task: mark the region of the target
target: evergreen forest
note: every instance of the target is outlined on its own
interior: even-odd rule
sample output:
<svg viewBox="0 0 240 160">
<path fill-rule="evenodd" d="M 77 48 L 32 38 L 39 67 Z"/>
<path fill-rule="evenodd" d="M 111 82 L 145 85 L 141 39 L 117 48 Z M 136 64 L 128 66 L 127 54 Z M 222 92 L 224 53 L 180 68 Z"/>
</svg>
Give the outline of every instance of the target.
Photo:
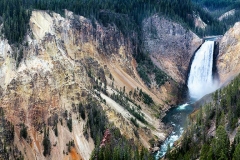
<svg viewBox="0 0 240 160">
<path fill-rule="evenodd" d="M 4 22 L 3 28 L 3 32 L 6 37 L 10 43 L 15 43 L 22 42 L 28 28 L 28 24 L 31 13 L 32 10 L 36 9 L 53 11 L 58 13 L 63 14 L 65 8 L 72 11 L 76 14 L 84 16 L 92 19 L 93 21 L 96 20 L 104 24 L 115 23 L 125 34 L 133 30 L 140 32 L 142 28 L 140 28 L 142 20 L 146 17 L 156 13 L 167 16 L 168 17 L 183 24 L 197 33 L 202 36 L 206 35 L 219 34 L 223 34 L 227 28 L 215 19 L 208 13 L 196 5 L 190 0 L 119 0 L 72 0 L 4 0 L 0 0 L 0 11 L 1 21 Z M 205 30 L 196 29 L 193 23 L 193 13 L 199 14 L 202 19 L 208 24 L 208 28 Z M 119 22 L 119 17 L 112 13 L 117 13 L 121 15 L 125 15 L 129 20 L 122 24 L 120 20 Z"/>
<path fill-rule="evenodd" d="M 207 104 L 196 111 L 189 117 L 188 127 L 184 133 L 180 145 L 172 150 L 172 151 L 167 153 L 166 157 L 172 160 L 183 159 L 189 160 L 190 159 L 195 159 L 200 157 L 200 160 L 207 160 L 218 159 L 225 160 L 230 159 L 235 160 L 239 159 L 240 151 L 240 129 L 238 129 L 239 123 L 238 119 L 240 116 L 240 92 L 239 88 L 240 84 L 240 74 L 227 86 L 219 90 L 212 94 L 213 102 Z M 233 139 L 231 144 L 230 142 L 231 136 Z"/>
<path fill-rule="evenodd" d="M 235 12 L 234 16 L 229 16 L 222 19 L 220 23 L 220 24 L 225 27 L 222 27 L 227 29 L 233 26 L 236 22 L 240 21 L 240 1 L 238 0 L 192 0 L 194 4 L 198 7 L 203 8 L 205 8 L 206 12 L 214 18 L 216 19 L 218 18 L 226 12 L 234 10 Z"/>
</svg>

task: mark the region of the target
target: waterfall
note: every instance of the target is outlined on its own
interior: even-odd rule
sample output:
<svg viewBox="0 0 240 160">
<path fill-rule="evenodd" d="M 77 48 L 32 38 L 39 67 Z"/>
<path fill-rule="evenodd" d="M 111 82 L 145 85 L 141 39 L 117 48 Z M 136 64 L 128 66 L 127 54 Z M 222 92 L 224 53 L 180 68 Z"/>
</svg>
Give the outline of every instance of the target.
<svg viewBox="0 0 240 160">
<path fill-rule="evenodd" d="M 218 83 L 216 83 L 213 79 L 213 72 L 212 74 L 213 66 L 214 43 L 214 41 L 205 41 L 200 48 L 196 53 L 192 62 L 189 75 L 188 82 L 189 93 L 193 101 L 200 99 L 203 96 L 207 94 L 212 92 L 218 88 Z M 156 160 L 162 157 L 166 154 L 168 146 L 172 147 L 175 141 L 181 136 L 184 131 L 184 126 L 186 123 L 186 118 L 193 110 L 192 106 L 187 103 L 179 106 L 175 108 L 172 108 L 163 119 L 164 124 L 169 124 L 173 126 L 173 130 L 172 132 L 164 142 L 161 146 L 161 149 L 156 153 L 155 158 Z"/>
<path fill-rule="evenodd" d="M 205 41 L 200 48 L 196 53 L 192 63 L 189 75 L 188 81 L 188 85 L 190 97 L 194 98 L 195 99 L 199 99 L 205 95 L 214 91 L 217 87 L 214 82 L 212 76 L 213 61 L 214 45 L 214 41 Z"/>
</svg>

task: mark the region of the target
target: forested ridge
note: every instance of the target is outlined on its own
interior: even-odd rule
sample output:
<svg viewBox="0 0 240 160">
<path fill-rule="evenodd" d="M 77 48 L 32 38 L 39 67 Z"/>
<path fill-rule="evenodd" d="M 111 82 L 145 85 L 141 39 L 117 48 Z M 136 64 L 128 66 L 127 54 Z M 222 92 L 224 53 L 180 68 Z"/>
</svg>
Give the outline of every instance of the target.
<svg viewBox="0 0 240 160">
<path fill-rule="evenodd" d="M 206 11 L 207 9 L 208 14 L 206 15 L 210 15 L 216 19 L 218 18 L 225 13 L 232 10 L 235 10 L 235 14 L 232 16 L 228 16 L 222 19 L 219 23 L 222 27 L 223 28 L 227 29 L 233 26 L 236 22 L 240 21 L 240 0 L 192 0 L 196 5 L 197 6 L 201 8 L 205 8 Z"/>
<path fill-rule="evenodd" d="M 238 0 L 191 0 L 194 2 L 198 4 L 206 7 L 212 10 L 220 9 L 224 8 L 233 7 L 237 5 L 237 3 L 238 5 L 240 1 Z"/>
<path fill-rule="evenodd" d="M 189 122 L 188 127 L 185 132 L 180 142 L 180 145 L 172 151 L 167 153 L 166 157 L 170 159 L 198 159 L 200 156 L 200 160 L 204 160 L 221 159 L 221 160 L 230 159 L 236 160 L 240 158 L 240 130 L 239 126 L 240 110 L 240 75 L 238 75 L 228 86 L 219 90 L 212 94 L 212 103 L 207 104 L 192 114 L 189 118 Z M 230 143 L 231 137 L 234 138 L 232 143 Z"/>
<path fill-rule="evenodd" d="M 20 42 L 22 41 L 26 32 L 28 25 L 29 18 L 33 9 L 47 10 L 54 11 L 58 13 L 63 13 L 64 8 L 74 12 L 76 14 L 84 16 L 103 23 L 115 23 L 121 29 L 125 29 L 125 31 L 136 30 L 140 30 L 141 23 L 144 18 L 153 14 L 158 13 L 169 17 L 184 24 L 193 30 L 202 34 L 204 32 L 196 30 L 192 19 L 193 11 L 197 11 L 204 18 L 211 29 L 207 30 L 203 34 L 221 34 L 225 31 L 217 22 L 201 9 L 192 4 L 191 0 L 123 0 L 80 0 L 34 0 L 0 0 L 0 16 L 2 16 L 4 24 L 3 31 L 4 34 L 11 43 Z M 105 14 L 107 13 L 116 13 L 120 14 L 125 15 L 129 18 L 129 21 L 123 21 L 126 23 L 122 24 L 114 14 Z"/>
</svg>

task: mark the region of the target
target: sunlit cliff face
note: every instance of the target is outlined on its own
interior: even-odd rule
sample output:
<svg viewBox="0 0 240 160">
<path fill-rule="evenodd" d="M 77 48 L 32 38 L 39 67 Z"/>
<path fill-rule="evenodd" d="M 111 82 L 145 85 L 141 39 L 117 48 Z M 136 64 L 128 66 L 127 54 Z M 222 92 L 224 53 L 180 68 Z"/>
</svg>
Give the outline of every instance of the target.
<svg viewBox="0 0 240 160">
<path fill-rule="evenodd" d="M 12 53 L 16 53 L 16 49 L 12 47 L 12 49 L 5 39 L 0 42 L 0 51 L 2 51 L 0 62 L 0 78 L 1 82 L 0 95 L 1 95 L 0 102 L 5 111 L 5 117 L 15 125 L 15 144 L 27 159 L 44 159 L 42 142 L 43 138 L 43 129 L 45 125 L 50 128 L 49 135 L 51 144 L 55 145 L 51 151 L 50 159 L 60 159 L 69 158 L 72 154 L 62 154 L 67 151 L 66 144 L 70 141 L 74 140 L 75 144 L 74 152 L 78 153 L 83 159 L 89 159 L 95 145 L 92 138 L 86 139 L 83 134 L 86 129 L 86 121 L 79 118 L 77 107 L 80 103 L 84 103 L 88 102 L 88 98 L 96 100 L 105 112 L 110 123 L 117 127 L 126 138 L 133 139 L 139 143 L 139 139 L 145 148 L 150 148 L 149 140 L 153 138 L 163 141 L 166 137 L 165 128 L 160 128 L 158 111 L 168 109 L 171 105 L 175 105 L 177 101 L 177 92 L 172 92 L 178 89 L 175 83 L 167 83 L 159 87 L 148 88 L 140 78 L 136 69 L 137 64 L 133 57 L 134 47 L 131 40 L 126 37 L 114 26 L 104 27 L 97 23 L 93 28 L 91 21 L 81 16 L 74 16 L 73 13 L 67 11 L 64 18 L 55 13 L 49 13 L 42 11 L 33 11 L 30 20 L 30 30 L 22 47 L 23 53 L 23 58 L 20 62 L 18 67 L 16 67 L 16 61 Z M 135 89 L 141 90 L 151 96 L 156 105 L 154 109 L 142 103 L 137 101 L 137 105 L 141 105 L 141 111 L 151 128 L 145 124 L 140 123 L 143 128 L 137 129 L 129 119 L 133 116 L 123 107 L 109 97 L 105 98 L 106 104 L 95 91 L 93 83 L 96 80 L 104 86 L 106 81 L 108 94 L 110 95 L 117 90 L 126 89 L 126 94 Z M 26 125 L 29 138 L 28 143 L 24 139 L 20 141 L 20 125 L 22 122 Z M 67 125 L 67 121 L 71 116 L 73 127 L 72 132 L 70 132 Z M 57 125 L 60 136 L 56 137 L 53 130 Z M 140 138 L 136 138 L 135 131 L 138 130 Z M 137 111 L 137 106 L 131 103 L 131 107 L 134 107 Z M 68 112 L 68 118 L 62 116 Z M 111 73 L 112 79 L 108 78 Z M 59 124 L 61 118 L 63 123 Z"/>
</svg>

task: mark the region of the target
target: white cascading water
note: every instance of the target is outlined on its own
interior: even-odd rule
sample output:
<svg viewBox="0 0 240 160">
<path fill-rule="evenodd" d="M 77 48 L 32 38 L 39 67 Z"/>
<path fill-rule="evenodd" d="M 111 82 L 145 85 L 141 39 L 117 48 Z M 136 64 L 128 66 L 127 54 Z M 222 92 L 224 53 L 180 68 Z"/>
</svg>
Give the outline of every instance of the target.
<svg viewBox="0 0 240 160">
<path fill-rule="evenodd" d="M 212 77 L 213 59 L 214 45 L 214 41 L 205 41 L 200 48 L 196 53 L 194 59 L 192 63 L 188 80 L 188 85 L 190 97 L 191 97 L 195 99 L 199 99 L 205 95 L 212 92 L 216 89 L 216 85 L 215 85 Z"/>
<path fill-rule="evenodd" d="M 205 41 L 200 48 L 196 53 L 192 63 L 189 75 L 188 81 L 188 85 L 190 97 L 194 99 L 194 101 L 199 99 L 203 96 L 207 94 L 212 92 L 218 88 L 217 82 L 216 84 L 212 77 L 213 61 L 214 45 L 214 41 Z M 161 146 L 161 149 L 156 153 L 155 158 L 156 160 L 162 157 L 166 154 L 168 147 L 168 146 L 172 147 L 175 141 L 181 136 L 184 131 L 184 125 L 186 122 L 186 117 L 192 112 L 193 108 L 187 103 L 182 105 L 181 105 L 176 108 L 174 108 L 163 118 L 166 118 L 166 122 L 171 124 L 173 127 L 173 131 Z"/>
</svg>

